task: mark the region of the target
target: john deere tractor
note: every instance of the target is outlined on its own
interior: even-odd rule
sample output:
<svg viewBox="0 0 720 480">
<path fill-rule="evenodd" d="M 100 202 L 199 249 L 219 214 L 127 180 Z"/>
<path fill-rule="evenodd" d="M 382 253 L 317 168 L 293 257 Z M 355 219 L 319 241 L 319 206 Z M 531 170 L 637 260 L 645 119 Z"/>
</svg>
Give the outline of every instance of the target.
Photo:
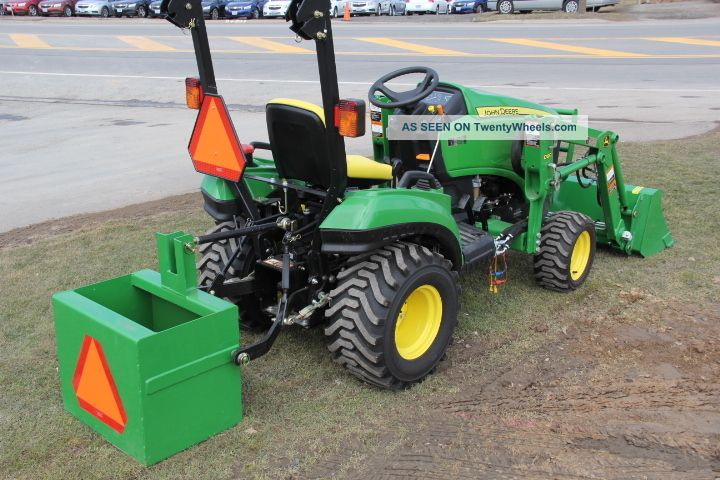
<svg viewBox="0 0 720 480">
<path fill-rule="evenodd" d="M 200 0 L 164 0 L 163 7 L 171 24 L 191 31 L 200 77 L 186 79 L 188 107 L 200 109 L 188 151 L 196 168 L 201 174 L 205 209 L 217 226 L 196 240 L 199 248 L 200 289 L 239 305 L 242 327 L 264 330 L 261 339 L 234 352 L 234 360 L 239 365 L 267 353 L 283 326 L 323 327 L 334 359 L 359 379 L 382 387 L 400 388 L 424 379 L 445 355 L 458 319 L 458 273 L 472 266 L 498 266 L 489 269 L 491 290 L 501 284 L 507 250 L 534 255 L 534 276 L 539 286 L 564 293 L 577 289 L 588 279 L 598 244 L 628 254 L 653 255 L 674 244 L 661 209 L 661 191 L 626 184 L 616 149 L 618 134 L 590 128 L 586 139 L 562 141 L 529 136 L 508 140 L 388 140 L 388 125 L 394 115 L 480 115 L 490 110 L 507 110 L 536 119 L 546 115 L 576 115 L 576 110 L 555 109 L 442 81 L 431 67 L 414 67 L 394 71 L 377 80 L 370 89 L 373 158 L 346 153 L 344 138 L 364 135 L 367 111 L 364 99 L 341 99 L 338 88 L 329 0 L 292 0 L 287 16 L 292 32 L 316 45 L 322 105 L 286 98 L 271 99 L 265 107 L 269 142 L 240 143 L 216 84 Z M 414 88 L 399 92 L 388 87 L 390 81 L 417 74 L 423 77 Z"/>
</svg>

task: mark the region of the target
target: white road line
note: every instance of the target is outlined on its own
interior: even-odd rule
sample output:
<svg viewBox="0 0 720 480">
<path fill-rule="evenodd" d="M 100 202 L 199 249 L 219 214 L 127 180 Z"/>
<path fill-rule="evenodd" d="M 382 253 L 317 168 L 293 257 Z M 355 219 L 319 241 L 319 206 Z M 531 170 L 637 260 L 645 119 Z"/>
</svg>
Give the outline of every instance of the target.
<svg viewBox="0 0 720 480">
<path fill-rule="evenodd" d="M 499 85 L 466 85 L 472 88 L 485 89 L 504 89 L 537 90 L 591 91 L 608 92 L 627 92 L 674 93 L 720 93 L 720 89 L 659 88 L 619 88 L 597 87 L 567 87 L 545 86 L 521 86 Z M 182 81 L 186 77 L 166 76 L 150 76 L 128 75 L 98 74 L 51 72 L 0 71 L 0 75 L 26 75 L 72 77 L 97 78 L 124 79 L 151 80 L 177 80 Z M 242 82 L 288 84 L 318 84 L 317 80 L 297 80 L 242 78 L 217 78 L 216 81 L 227 82 Z M 371 85 L 374 81 L 339 81 L 339 85 Z M 408 86 L 415 86 L 415 83 L 399 83 L 395 85 Z"/>
</svg>

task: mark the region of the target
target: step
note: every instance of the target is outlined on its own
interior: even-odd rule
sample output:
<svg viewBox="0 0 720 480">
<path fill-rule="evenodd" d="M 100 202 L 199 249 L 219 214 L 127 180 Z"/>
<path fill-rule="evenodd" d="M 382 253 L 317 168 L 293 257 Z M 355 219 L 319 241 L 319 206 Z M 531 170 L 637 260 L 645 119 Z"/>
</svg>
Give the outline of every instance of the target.
<svg viewBox="0 0 720 480">
<path fill-rule="evenodd" d="M 458 227 L 460 232 L 461 246 L 464 259 L 463 267 L 466 268 L 478 264 L 491 258 L 495 255 L 495 249 L 494 238 L 490 234 L 467 223 L 462 222 L 458 222 Z"/>
</svg>

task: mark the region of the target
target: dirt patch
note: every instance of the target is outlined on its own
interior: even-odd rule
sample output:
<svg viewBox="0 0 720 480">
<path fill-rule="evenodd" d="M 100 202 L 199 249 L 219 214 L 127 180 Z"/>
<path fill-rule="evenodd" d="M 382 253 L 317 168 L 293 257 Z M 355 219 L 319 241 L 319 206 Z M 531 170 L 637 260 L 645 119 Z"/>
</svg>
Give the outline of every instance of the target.
<svg viewBox="0 0 720 480">
<path fill-rule="evenodd" d="M 563 315 L 571 327 L 547 335 L 548 343 L 533 355 L 472 380 L 472 366 L 482 361 L 485 351 L 480 345 L 453 349 L 454 366 L 443 373 L 449 376 L 448 383 L 460 385 L 460 391 L 446 396 L 424 411 L 393 421 L 387 432 L 410 431 L 396 436 L 396 448 L 376 447 L 373 453 L 344 452 L 345 457 L 362 457 L 361 466 L 350 471 L 350 478 L 595 478 L 616 479 L 649 478 L 717 479 L 720 471 L 720 304 L 702 308 L 664 301 L 635 291 L 622 294 L 618 303 L 601 314 L 583 310 Z M 306 476 L 326 479 L 338 470 L 338 458 L 330 458 Z M 547 329 L 541 322 L 535 331 Z M 384 445 L 393 445 L 393 439 L 386 439 Z"/>
<path fill-rule="evenodd" d="M 169 212 L 188 211 L 197 211 L 202 208 L 202 197 L 198 192 L 189 194 L 177 195 L 153 201 L 128 206 L 112 210 L 94 213 L 81 214 L 63 218 L 50 220 L 0 233 L 0 249 L 23 245 L 29 245 L 47 237 L 90 229 L 113 220 L 132 220 L 141 221 L 157 215 Z"/>
</svg>

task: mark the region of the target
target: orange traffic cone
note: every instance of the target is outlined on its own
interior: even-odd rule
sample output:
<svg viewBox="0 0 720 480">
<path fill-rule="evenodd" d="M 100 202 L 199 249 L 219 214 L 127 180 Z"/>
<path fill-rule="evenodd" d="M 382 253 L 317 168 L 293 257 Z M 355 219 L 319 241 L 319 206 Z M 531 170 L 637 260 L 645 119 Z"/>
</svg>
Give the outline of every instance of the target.
<svg viewBox="0 0 720 480">
<path fill-rule="evenodd" d="M 350 10 L 349 0 L 347 0 L 345 3 L 344 13 L 343 17 L 343 21 L 348 21 L 351 19 L 351 15 Z"/>
</svg>

